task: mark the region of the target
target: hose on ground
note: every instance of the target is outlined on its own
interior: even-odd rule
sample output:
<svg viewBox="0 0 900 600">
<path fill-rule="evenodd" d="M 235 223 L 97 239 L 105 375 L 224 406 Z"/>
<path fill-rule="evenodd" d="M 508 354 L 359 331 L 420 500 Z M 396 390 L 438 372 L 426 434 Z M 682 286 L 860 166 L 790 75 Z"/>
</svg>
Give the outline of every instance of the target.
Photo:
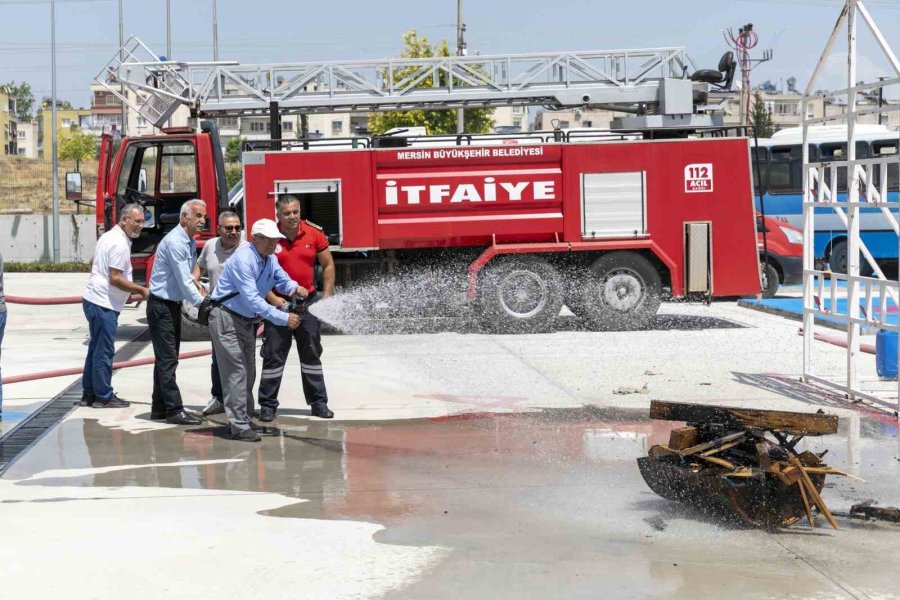
<svg viewBox="0 0 900 600">
<path fill-rule="evenodd" d="M 50 297 L 31 297 L 13 296 L 5 295 L 6 302 L 11 304 L 32 305 L 44 306 L 51 305 L 59 305 L 82 304 L 82 296 Z M 140 296 L 132 294 L 127 303 L 137 302 L 141 300 Z"/>
</svg>

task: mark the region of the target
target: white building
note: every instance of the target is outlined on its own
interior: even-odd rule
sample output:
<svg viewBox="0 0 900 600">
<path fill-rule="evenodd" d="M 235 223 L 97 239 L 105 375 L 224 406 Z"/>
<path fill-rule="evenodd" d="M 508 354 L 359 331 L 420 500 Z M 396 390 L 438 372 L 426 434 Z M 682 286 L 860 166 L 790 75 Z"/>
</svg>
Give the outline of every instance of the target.
<svg viewBox="0 0 900 600">
<path fill-rule="evenodd" d="M 38 158 L 39 154 L 39 127 L 36 121 L 32 120 L 27 122 L 19 121 L 17 124 L 17 152 L 18 156 L 28 158 Z"/>
</svg>

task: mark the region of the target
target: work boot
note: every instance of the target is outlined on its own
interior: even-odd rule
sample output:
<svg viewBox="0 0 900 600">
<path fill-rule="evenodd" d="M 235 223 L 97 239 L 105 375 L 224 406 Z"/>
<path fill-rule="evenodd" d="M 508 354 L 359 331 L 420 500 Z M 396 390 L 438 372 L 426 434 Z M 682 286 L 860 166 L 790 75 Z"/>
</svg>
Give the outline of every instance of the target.
<svg viewBox="0 0 900 600">
<path fill-rule="evenodd" d="M 225 411 L 223 402 L 220 399 L 213 397 L 202 411 L 201 414 L 204 416 L 209 416 L 219 414 L 223 414 Z"/>
<path fill-rule="evenodd" d="M 78 404 L 80 406 L 87 406 L 89 407 L 93 405 L 96 400 L 96 396 L 93 393 L 83 392 L 82 396 Z"/>
<path fill-rule="evenodd" d="M 258 419 L 263 422 L 270 422 L 275 419 L 276 409 L 271 407 L 263 406 L 260 409 Z"/>
<path fill-rule="evenodd" d="M 325 402 L 315 402 L 310 407 L 311 415 L 317 417 L 325 419 L 331 419 L 334 415 L 333 411 L 330 410 Z"/>
<path fill-rule="evenodd" d="M 114 393 L 109 399 L 103 400 L 98 398 L 90 405 L 97 409 L 108 408 L 124 408 L 130 406 L 130 402 L 120 398 Z"/>
</svg>

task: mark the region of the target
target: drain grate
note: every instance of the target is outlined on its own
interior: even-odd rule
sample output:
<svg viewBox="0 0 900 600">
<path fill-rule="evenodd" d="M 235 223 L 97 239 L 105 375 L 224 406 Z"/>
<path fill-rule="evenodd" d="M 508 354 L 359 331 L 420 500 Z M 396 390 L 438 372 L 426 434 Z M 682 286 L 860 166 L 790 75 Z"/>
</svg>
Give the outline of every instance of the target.
<svg viewBox="0 0 900 600">
<path fill-rule="evenodd" d="M 26 418 L 14 428 L 0 439 L 0 476 L 15 459 L 32 445 L 47 431 L 63 419 L 75 406 L 82 396 L 81 381 L 76 381 L 54 398 Z"/>
<path fill-rule="evenodd" d="M 66 417 L 76 406 L 81 399 L 82 391 L 81 382 L 79 378 L 59 394 L 45 404 L 4 435 L 0 436 L 0 476 L 4 473 L 16 458 L 37 442 L 45 433 Z M 115 355 L 114 361 L 129 360 L 138 354 L 149 343 L 149 331 L 145 328 L 134 338 L 122 347 Z"/>
</svg>

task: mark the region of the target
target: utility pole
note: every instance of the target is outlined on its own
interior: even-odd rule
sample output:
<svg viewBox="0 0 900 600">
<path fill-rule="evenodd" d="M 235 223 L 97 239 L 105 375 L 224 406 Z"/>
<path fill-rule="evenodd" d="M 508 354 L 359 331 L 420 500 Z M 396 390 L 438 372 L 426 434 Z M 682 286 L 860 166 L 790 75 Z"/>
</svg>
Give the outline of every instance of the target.
<svg viewBox="0 0 900 600">
<path fill-rule="evenodd" d="M 52 175 L 52 213 L 53 263 L 60 263 L 60 232 L 58 164 L 57 103 L 56 77 L 57 73 L 56 65 L 55 24 L 55 0 L 50 0 L 51 22 L 51 149 L 52 157 L 51 161 Z"/>
<path fill-rule="evenodd" d="M 880 110 L 883 106 L 884 100 L 883 94 L 884 88 L 882 82 L 887 78 L 885 77 L 879 77 L 879 82 L 882 83 L 878 88 L 878 106 Z M 879 111 L 878 116 L 878 124 L 881 125 L 883 124 L 883 113 Z"/>
<path fill-rule="evenodd" d="M 171 24 L 171 0 L 166 0 L 166 60 L 172 60 L 172 47 Z M 166 121 L 166 127 L 171 127 L 171 118 Z M 173 175 L 173 169 L 169 168 L 170 180 Z"/>
<path fill-rule="evenodd" d="M 465 26 L 462 19 L 463 0 L 457 0 L 457 29 L 456 52 L 457 56 L 466 56 L 466 46 L 464 38 Z M 464 133 L 464 108 L 457 108 L 457 133 Z"/>
<path fill-rule="evenodd" d="M 727 33 L 723 32 L 727 44 L 735 51 L 742 76 L 742 84 L 740 100 L 740 125 L 750 125 L 750 116 L 751 108 L 750 103 L 752 96 L 750 77 L 752 70 L 757 66 L 772 59 L 773 53 L 772 49 L 764 50 L 762 59 L 754 59 L 750 58 L 750 51 L 758 44 L 758 35 L 753 29 L 753 23 L 748 23 L 739 29 L 735 35 L 730 27 Z"/>
<path fill-rule="evenodd" d="M 217 0 L 212 0 L 212 24 L 213 32 L 212 30 L 213 38 L 213 62 L 218 61 L 218 36 L 217 29 L 218 31 L 217 12 Z"/>
<path fill-rule="evenodd" d="M 172 47 L 171 24 L 171 0 L 166 0 L 166 56 L 167 60 L 172 60 Z"/>
<path fill-rule="evenodd" d="M 119 0 L 118 4 L 119 12 L 119 35 L 120 57 L 120 64 L 124 62 L 125 58 L 124 53 L 124 0 Z M 121 120 L 122 118 L 121 135 L 124 136 L 127 134 L 127 104 L 121 101 Z M 119 73 L 120 86 L 120 90 L 122 97 L 126 97 L 126 92 L 123 81 L 121 77 L 121 73 Z"/>
</svg>

